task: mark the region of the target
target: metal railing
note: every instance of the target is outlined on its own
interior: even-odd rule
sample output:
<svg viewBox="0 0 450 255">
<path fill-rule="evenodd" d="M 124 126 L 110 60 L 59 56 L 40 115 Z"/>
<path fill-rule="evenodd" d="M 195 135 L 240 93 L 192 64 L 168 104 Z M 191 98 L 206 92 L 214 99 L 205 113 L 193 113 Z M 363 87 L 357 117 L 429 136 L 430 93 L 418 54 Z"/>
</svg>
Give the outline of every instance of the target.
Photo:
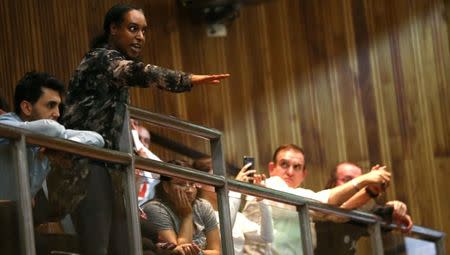
<svg viewBox="0 0 450 255">
<path fill-rule="evenodd" d="M 312 255 L 313 251 L 309 210 L 313 210 L 345 217 L 358 222 L 365 223 L 368 227 L 372 244 L 372 254 L 383 254 L 383 247 L 380 228 L 395 228 L 396 226 L 383 221 L 375 215 L 355 210 L 349 211 L 337 208 L 295 195 L 225 178 L 226 173 L 222 147 L 222 135 L 220 131 L 204 127 L 171 117 L 146 111 L 133 107 L 129 107 L 126 120 L 130 117 L 148 122 L 152 124 L 210 140 L 214 174 L 212 175 L 184 167 L 165 163 L 136 156 L 132 153 L 132 149 L 128 121 L 124 122 L 124 130 L 121 142 L 124 146 L 121 152 L 93 147 L 61 139 L 44 136 L 0 124 L 0 137 L 5 137 L 11 139 L 17 176 L 19 221 L 22 255 L 35 255 L 33 224 L 31 209 L 31 200 L 26 152 L 26 144 L 32 144 L 79 155 L 98 160 L 123 164 L 127 166 L 126 193 L 127 222 L 130 230 L 129 239 L 131 246 L 130 254 L 142 254 L 142 249 L 137 206 L 137 196 L 135 188 L 134 168 L 197 182 L 214 186 L 217 194 L 222 250 L 222 254 L 233 254 L 232 229 L 229 211 L 228 191 L 231 190 L 295 206 L 299 214 L 303 254 Z M 444 241 L 445 233 L 414 225 L 412 232 L 424 239 L 435 242 L 438 254 L 445 255 Z"/>
</svg>

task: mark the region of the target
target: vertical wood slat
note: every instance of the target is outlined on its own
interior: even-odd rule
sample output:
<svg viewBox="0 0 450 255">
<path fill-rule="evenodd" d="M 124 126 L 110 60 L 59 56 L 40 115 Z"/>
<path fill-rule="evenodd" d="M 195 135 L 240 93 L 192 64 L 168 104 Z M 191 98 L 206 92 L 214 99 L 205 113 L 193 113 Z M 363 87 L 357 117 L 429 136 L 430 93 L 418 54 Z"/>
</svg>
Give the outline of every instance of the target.
<svg viewBox="0 0 450 255">
<path fill-rule="evenodd" d="M 338 0 L 307 1 L 276 0 L 257 5 L 242 6 L 239 18 L 228 26 L 228 36 L 223 38 L 207 38 L 204 25 L 192 22 L 186 9 L 179 7 L 175 0 L 135 0 L 136 5 L 143 7 L 151 27 L 144 52 L 144 61 L 197 73 L 231 72 L 232 77 L 221 86 L 197 86 L 191 93 L 175 95 L 154 89 L 131 89 L 133 105 L 157 112 L 176 116 L 198 124 L 210 126 L 222 130 L 226 161 L 239 165 L 244 154 L 256 156 L 258 168 L 264 172 L 276 146 L 282 143 L 293 142 L 306 148 L 309 174 L 304 186 L 318 190 L 325 184 L 329 172 L 338 161 L 351 160 L 367 168 L 376 163 L 386 164 L 393 173 L 394 180 L 388 192 L 388 199 L 397 198 L 406 202 L 416 223 L 450 232 L 450 208 L 446 199 L 450 174 L 450 120 L 447 115 L 450 108 L 450 49 L 449 44 L 450 0 Z M 35 69 L 48 71 L 66 82 L 87 50 L 89 41 L 101 29 L 104 13 L 115 1 L 6 0 L 0 2 L 0 54 L 0 95 L 6 97 L 12 109 L 14 86 L 24 72 Z M 205 152 L 209 152 L 208 143 L 155 128 L 154 130 Z M 155 146 L 155 150 L 164 160 L 180 156 Z"/>
</svg>

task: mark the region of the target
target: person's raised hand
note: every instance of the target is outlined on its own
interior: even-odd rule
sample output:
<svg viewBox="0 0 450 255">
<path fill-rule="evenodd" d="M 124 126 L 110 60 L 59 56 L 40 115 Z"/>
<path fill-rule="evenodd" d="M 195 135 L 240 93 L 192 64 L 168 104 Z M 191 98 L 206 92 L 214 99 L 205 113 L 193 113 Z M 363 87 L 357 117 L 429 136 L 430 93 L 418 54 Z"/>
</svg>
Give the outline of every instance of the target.
<svg viewBox="0 0 450 255">
<path fill-rule="evenodd" d="M 130 119 L 130 125 L 131 129 L 136 130 L 138 129 L 139 123 L 138 121 L 134 119 Z"/>
<path fill-rule="evenodd" d="M 368 184 L 379 184 L 385 187 L 389 184 L 391 176 L 391 173 L 385 170 L 386 167 L 379 167 L 375 169 L 373 167 L 372 170 L 368 173 L 364 175 L 366 180 L 367 180 Z"/>
<path fill-rule="evenodd" d="M 379 164 L 377 164 L 371 168 L 371 172 L 376 171 L 381 171 L 379 170 L 385 171 L 378 174 L 382 175 L 380 176 L 385 176 L 384 173 L 386 172 L 389 173 L 389 180 L 385 179 L 380 182 L 375 182 L 368 185 L 368 187 L 373 193 L 378 194 L 384 192 L 389 185 L 390 181 L 390 173 L 385 169 L 388 167 L 384 166 L 380 166 Z"/>
<path fill-rule="evenodd" d="M 264 182 L 267 177 L 266 178 L 265 174 L 255 174 L 253 180 L 254 178 L 253 183 L 260 186 L 265 186 L 265 183 Z"/>
<path fill-rule="evenodd" d="M 400 201 L 394 200 L 395 201 L 390 201 L 386 203 L 387 206 L 391 206 L 394 210 L 393 211 L 392 218 L 393 220 L 397 225 L 400 230 L 405 233 L 409 233 L 411 230 L 413 226 L 413 222 L 411 218 L 407 213 L 407 208 L 406 204 Z"/>
<path fill-rule="evenodd" d="M 147 153 L 146 153 L 144 148 L 140 148 L 140 149 L 136 151 L 139 156 L 144 158 L 148 158 L 148 157 Z"/>
<path fill-rule="evenodd" d="M 253 182 L 256 186 L 257 185 L 265 187 L 265 182 L 264 182 L 266 178 L 265 174 L 256 174 L 255 173 Z M 258 202 L 264 200 L 260 197 L 257 197 L 256 199 Z"/>
<path fill-rule="evenodd" d="M 399 229 L 404 233 L 410 233 L 412 229 L 413 225 L 413 222 L 410 215 L 406 214 L 406 215 L 402 217 L 394 216 L 393 221 L 397 224 L 398 228 Z"/>
<path fill-rule="evenodd" d="M 377 165 L 372 166 L 371 170 L 379 170 L 381 168 L 385 169 L 387 167 L 383 166 L 382 168 L 379 164 L 375 164 Z"/>
<path fill-rule="evenodd" d="M 253 179 L 252 175 L 256 173 L 256 170 L 248 170 L 248 169 L 252 164 L 250 163 L 248 163 L 244 166 L 243 166 L 235 178 L 236 180 L 244 182 L 248 182 L 252 180 L 254 180 Z"/>
<path fill-rule="evenodd" d="M 393 207 L 393 217 L 403 217 L 406 215 L 407 211 L 407 206 L 403 202 L 395 200 L 394 200 L 386 203 L 387 206 L 389 206 Z"/>
</svg>

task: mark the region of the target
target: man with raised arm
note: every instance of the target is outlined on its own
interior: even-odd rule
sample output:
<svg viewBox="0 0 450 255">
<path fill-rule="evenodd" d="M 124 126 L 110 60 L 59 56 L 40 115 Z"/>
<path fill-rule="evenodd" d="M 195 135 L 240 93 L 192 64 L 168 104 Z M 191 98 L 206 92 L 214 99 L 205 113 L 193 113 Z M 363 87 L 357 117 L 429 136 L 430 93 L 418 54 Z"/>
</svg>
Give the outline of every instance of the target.
<svg viewBox="0 0 450 255">
<path fill-rule="evenodd" d="M 333 222 L 333 219 L 328 219 L 325 221 L 316 221 L 316 227 L 318 244 L 315 253 L 316 255 L 333 254 L 351 255 L 356 253 L 357 242 L 360 237 L 369 235 L 366 227 L 362 226 L 356 222 L 350 222 L 350 224 L 342 224 L 342 222 Z M 385 187 L 374 185 L 361 190 L 351 198 L 344 203 L 340 208 L 353 209 L 357 209 L 370 212 L 378 215 L 388 222 L 391 221 L 397 224 L 399 229 L 403 232 L 409 232 L 413 226 L 413 222 L 407 212 L 407 208 L 406 204 L 398 200 L 388 201 L 382 206 L 377 205 L 374 201 L 384 190 Z M 350 182 L 354 179 L 362 175 L 363 172 L 361 167 L 351 162 L 340 162 L 333 170 L 325 188 L 329 189 Z M 374 170 L 384 168 L 377 165 L 371 168 Z"/>
</svg>

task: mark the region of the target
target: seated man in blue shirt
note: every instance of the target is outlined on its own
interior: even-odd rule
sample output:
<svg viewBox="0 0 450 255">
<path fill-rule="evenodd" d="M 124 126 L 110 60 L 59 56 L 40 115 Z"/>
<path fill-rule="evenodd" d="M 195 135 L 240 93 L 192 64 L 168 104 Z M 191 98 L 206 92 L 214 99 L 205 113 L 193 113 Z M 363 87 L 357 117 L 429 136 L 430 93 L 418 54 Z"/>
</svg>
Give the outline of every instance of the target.
<svg viewBox="0 0 450 255">
<path fill-rule="evenodd" d="M 65 90 L 63 83 L 47 73 L 37 72 L 29 72 L 19 81 L 15 89 L 14 104 L 14 112 L 7 113 L 0 116 L 0 125 L 5 125 L 12 126 L 40 134 L 60 138 L 67 139 L 84 144 L 93 145 L 100 147 L 104 147 L 104 140 L 99 134 L 91 131 L 80 131 L 67 129 L 56 121 L 60 115 L 60 107 Z M 0 137 L 0 200 L 16 200 L 18 190 L 14 185 L 15 181 L 14 176 L 14 162 L 12 162 L 11 150 L 8 139 Z M 47 157 L 41 155 L 42 149 L 37 146 L 27 146 L 27 155 L 30 178 L 30 190 L 33 198 L 42 187 L 42 185 L 49 171 L 49 163 Z"/>
</svg>

